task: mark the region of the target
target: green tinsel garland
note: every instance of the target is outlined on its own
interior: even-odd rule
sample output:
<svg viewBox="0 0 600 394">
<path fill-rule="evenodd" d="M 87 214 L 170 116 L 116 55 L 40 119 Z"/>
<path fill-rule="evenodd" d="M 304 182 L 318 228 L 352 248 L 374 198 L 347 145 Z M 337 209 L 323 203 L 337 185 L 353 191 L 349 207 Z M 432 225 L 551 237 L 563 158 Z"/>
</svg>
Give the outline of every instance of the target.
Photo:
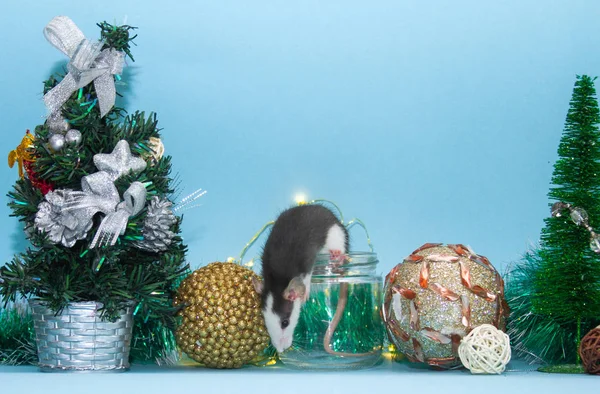
<svg viewBox="0 0 600 394">
<path fill-rule="evenodd" d="M 332 337 L 331 344 L 331 349 L 336 352 L 353 353 L 364 353 L 381 349 L 384 335 L 383 327 L 379 313 L 379 302 L 381 288 L 379 284 L 370 284 L 361 283 L 348 285 L 348 301 L 343 315 Z M 302 308 L 298 324 L 295 330 L 293 348 L 303 351 L 323 351 L 323 337 L 336 311 L 339 297 L 339 285 L 321 285 L 312 283 L 311 288 L 311 297 Z"/>
<path fill-rule="evenodd" d="M 161 320 L 145 318 L 139 315 L 134 315 L 134 322 L 133 335 L 130 352 L 130 363 L 155 363 L 159 365 L 175 365 L 181 361 L 181 354 L 176 343 L 175 336 L 173 328 L 166 326 Z M 191 273 L 189 266 L 173 283 L 172 289 L 178 288 L 183 279 Z"/>
<path fill-rule="evenodd" d="M 535 288 L 533 284 L 539 274 L 541 260 L 538 248 L 528 251 L 516 265 L 507 273 L 505 290 L 507 301 L 511 310 L 507 326 L 507 332 L 511 339 L 511 344 L 515 356 L 531 363 L 555 364 L 569 360 L 575 359 L 577 332 L 570 327 L 559 324 L 554 318 L 548 315 L 535 313 L 532 300 L 536 297 Z M 581 368 L 571 368 L 568 372 L 580 372 Z M 567 372 L 564 368 L 560 372 Z"/>
<path fill-rule="evenodd" d="M 37 353 L 34 340 L 35 340 L 32 317 L 23 304 L 11 304 L 5 308 L 0 307 L 0 365 L 24 365 L 35 364 L 37 361 Z"/>
<path fill-rule="evenodd" d="M 5 308 L 0 308 L 0 365 L 34 365 L 38 362 L 34 326 L 32 316 L 26 304 L 16 303 L 18 304 L 10 304 Z M 171 365 L 179 363 L 180 357 L 175 341 L 173 331 L 155 319 L 144 320 L 141 316 L 135 316 L 134 327 L 130 353 L 130 362 L 139 364 L 148 363 L 155 363 L 159 365 Z"/>
</svg>

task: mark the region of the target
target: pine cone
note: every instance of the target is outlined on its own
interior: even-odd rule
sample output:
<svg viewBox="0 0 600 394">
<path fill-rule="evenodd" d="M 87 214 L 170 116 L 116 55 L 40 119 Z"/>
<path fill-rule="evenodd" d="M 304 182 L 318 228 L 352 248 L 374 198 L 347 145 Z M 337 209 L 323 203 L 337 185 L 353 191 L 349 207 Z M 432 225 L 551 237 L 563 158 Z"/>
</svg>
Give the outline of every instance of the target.
<svg viewBox="0 0 600 394">
<path fill-rule="evenodd" d="M 147 216 L 144 222 L 144 226 L 142 230 L 143 240 L 135 243 L 137 248 L 153 252 L 159 252 L 167 250 L 170 245 L 175 234 L 169 229 L 178 221 L 171 209 L 172 203 L 166 199 L 160 199 L 155 195 L 149 203 Z"/>
<path fill-rule="evenodd" d="M 38 206 L 38 212 L 36 213 L 35 226 L 37 229 L 46 233 L 50 241 L 56 244 L 60 243 L 69 248 L 73 246 L 77 240 L 84 239 L 92 226 L 92 222 L 91 217 L 87 211 L 79 214 L 75 214 L 64 208 L 70 204 L 73 200 L 73 191 L 68 189 L 64 190 L 57 190 L 46 194 L 45 199 Z"/>
</svg>

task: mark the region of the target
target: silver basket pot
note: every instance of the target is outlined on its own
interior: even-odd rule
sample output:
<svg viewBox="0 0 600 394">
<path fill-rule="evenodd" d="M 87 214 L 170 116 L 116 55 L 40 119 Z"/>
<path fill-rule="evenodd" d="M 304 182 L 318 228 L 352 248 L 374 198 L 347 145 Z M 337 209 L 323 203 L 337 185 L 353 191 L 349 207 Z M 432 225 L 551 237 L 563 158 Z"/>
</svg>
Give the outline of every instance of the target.
<svg viewBox="0 0 600 394">
<path fill-rule="evenodd" d="M 64 371 L 80 372 L 95 371 L 126 371 L 129 367 L 129 355 L 132 336 L 134 304 L 127 305 L 115 322 L 103 321 L 100 316 L 103 304 L 96 302 L 77 302 L 69 303 L 58 315 L 38 300 L 29 300 L 33 315 L 40 370 L 45 372 Z"/>
</svg>

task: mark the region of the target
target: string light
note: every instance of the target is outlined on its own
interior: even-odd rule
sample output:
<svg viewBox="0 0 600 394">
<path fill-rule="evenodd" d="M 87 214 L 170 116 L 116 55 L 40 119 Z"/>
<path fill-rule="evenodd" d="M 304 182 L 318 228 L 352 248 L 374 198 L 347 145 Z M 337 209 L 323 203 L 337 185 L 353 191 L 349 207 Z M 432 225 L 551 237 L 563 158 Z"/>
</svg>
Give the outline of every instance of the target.
<svg viewBox="0 0 600 394">
<path fill-rule="evenodd" d="M 373 252 L 374 248 L 367 230 L 366 226 L 363 221 L 357 218 L 353 218 L 346 224 L 344 224 L 344 217 L 342 212 L 338 205 L 331 200 L 323 199 L 315 199 L 308 201 L 305 194 L 300 193 L 294 196 L 294 200 L 298 206 L 304 205 L 321 204 L 328 204 L 334 207 L 338 214 L 341 223 L 349 231 L 353 226 L 358 225 L 364 229 L 367 239 L 367 241 L 370 251 Z M 238 258 L 230 257 L 227 258 L 227 262 L 232 262 L 249 267 L 254 267 L 254 259 L 252 259 L 247 263 L 243 264 L 243 259 L 249 248 L 253 246 L 256 241 L 260 238 L 263 233 L 271 227 L 276 222 L 272 220 L 268 222 L 256 233 L 253 236 L 243 248 Z"/>
<path fill-rule="evenodd" d="M 294 198 L 298 206 L 299 205 L 305 205 L 306 203 L 306 196 L 303 194 L 297 194 Z"/>
<path fill-rule="evenodd" d="M 374 247 L 372 243 L 365 224 L 361 220 L 357 218 L 354 218 L 349 221 L 347 225 L 345 226 L 347 230 L 350 230 L 353 226 L 357 224 L 363 228 L 365 232 L 367 239 L 367 243 L 371 252 L 374 252 Z"/>
<path fill-rule="evenodd" d="M 263 226 L 252 238 L 244 247 L 241 252 L 240 255 L 239 259 L 237 259 L 237 263 L 241 265 L 242 265 L 243 259 L 247 251 L 259 238 L 263 233 L 275 223 L 274 221 L 270 221 Z"/>
</svg>

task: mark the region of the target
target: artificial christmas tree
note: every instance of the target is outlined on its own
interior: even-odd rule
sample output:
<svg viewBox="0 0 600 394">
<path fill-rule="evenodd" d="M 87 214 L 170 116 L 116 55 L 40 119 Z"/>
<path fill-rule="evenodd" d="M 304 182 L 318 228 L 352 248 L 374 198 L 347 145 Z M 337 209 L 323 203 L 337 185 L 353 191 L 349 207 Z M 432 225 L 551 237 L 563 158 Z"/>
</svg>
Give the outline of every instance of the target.
<svg viewBox="0 0 600 394">
<path fill-rule="evenodd" d="M 99 321 L 110 323 L 119 317 L 123 310 L 132 309 L 139 342 L 134 339 L 133 348 L 140 350 L 154 344 L 158 346 L 145 353 L 148 357 L 160 357 L 167 346 L 175 346 L 171 330 L 174 326 L 176 308 L 171 305 L 174 288 L 188 269 L 185 260 L 186 247 L 179 236 L 181 217 L 175 214 L 170 158 L 152 150 L 160 140 L 156 115 L 137 112 L 128 115 L 125 109 L 113 106 L 125 56 L 133 60 L 130 50 L 133 27 L 99 23 L 101 41 L 88 40 L 68 17 L 56 17 L 46 26 L 44 33 L 47 39 L 70 58 L 64 75 L 52 76 L 44 83 L 44 100 L 50 112 L 46 121 L 35 128 L 9 156 L 9 163 L 26 169 L 9 194 L 11 211 L 22 223 L 32 247 L 0 268 L 0 294 L 6 302 L 14 301 L 19 294 L 35 298 L 34 312 L 41 304 L 55 315 L 70 310 L 76 302 L 95 302 Z"/>
<path fill-rule="evenodd" d="M 549 196 L 553 207 L 553 215 L 545 220 L 546 226 L 542 231 L 540 248 L 526 255 L 523 263 L 514 270 L 509 280 L 509 302 L 512 311 L 509 332 L 515 341 L 517 352 L 550 364 L 579 363 L 578 351 L 581 338 L 588 330 L 598 324 L 600 317 L 600 257 L 596 252 L 598 248 L 594 232 L 590 241 L 590 229 L 600 226 L 600 132 L 598 128 L 600 117 L 593 79 L 586 75 L 577 77 L 563 135 L 558 149 L 559 159 L 555 164 Z M 568 214 L 561 214 L 560 210 L 573 207 Z"/>
</svg>

